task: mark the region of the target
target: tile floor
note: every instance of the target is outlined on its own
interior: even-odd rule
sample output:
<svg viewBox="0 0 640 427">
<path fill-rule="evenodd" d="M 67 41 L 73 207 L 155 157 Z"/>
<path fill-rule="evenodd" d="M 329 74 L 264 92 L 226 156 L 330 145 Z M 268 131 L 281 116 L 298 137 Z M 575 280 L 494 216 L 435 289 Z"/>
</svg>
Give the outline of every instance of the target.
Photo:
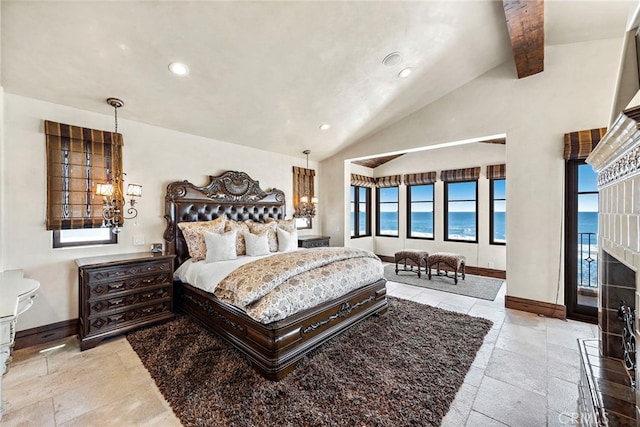
<svg viewBox="0 0 640 427">
<path fill-rule="evenodd" d="M 388 282 L 389 295 L 489 319 L 494 323 L 447 415 L 442 426 L 559 426 L 576 425 L 575 419 L 579 365 L 576 338 L 596 337 L 597 326 L 584 323 L 547 318 L 504 308 L 504 284 L 495 301 L 486 301 L 397 283 Z M 3 379 L 3 400 L 5 412 L 1 422 L 3 426 L 181 426 L 177 419 L 125 338 L 119 337 L 104 342 L 93 350 L 80 353 L 76 338 L 71 337 L 61 341 L 65 347 L 42 354 L 38 352 L 41 348 L 31 348 L 14 352 L 12 366 Z"/>
</svg>

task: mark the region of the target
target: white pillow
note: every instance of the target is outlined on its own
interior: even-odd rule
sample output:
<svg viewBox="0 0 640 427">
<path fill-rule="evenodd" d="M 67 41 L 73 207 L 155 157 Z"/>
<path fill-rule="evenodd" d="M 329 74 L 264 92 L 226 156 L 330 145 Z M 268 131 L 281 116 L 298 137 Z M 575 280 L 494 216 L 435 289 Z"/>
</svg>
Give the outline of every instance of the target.
<svg viewBox="0 0 640 427">
<path fill-rule="evenodd" d="M 221 261 L 237 259 L 236 246 L 237 230 L 233 230 L 225 233 L 220 233 L 204 232 L 204 238 L 206 246 L 206 256 L 205 261 L 206 263 Z"/>
<path fill-rule="evenodd" d="M 244 232 L 245 241 L 246 249 L 246 255 L 251 256 L 269 255 L 270 253 L 268 238 L 266 231 L 260 234 L 255 234 Z"/>
<path fill-rule="evenodd" d="M 298 234 L 295 228 L 291 233 L 279 227 L 277 228 L 278 248 L 278 252 L 285 252 L 292 251 L 297 249 L 298 241 Z"/>
</svg>

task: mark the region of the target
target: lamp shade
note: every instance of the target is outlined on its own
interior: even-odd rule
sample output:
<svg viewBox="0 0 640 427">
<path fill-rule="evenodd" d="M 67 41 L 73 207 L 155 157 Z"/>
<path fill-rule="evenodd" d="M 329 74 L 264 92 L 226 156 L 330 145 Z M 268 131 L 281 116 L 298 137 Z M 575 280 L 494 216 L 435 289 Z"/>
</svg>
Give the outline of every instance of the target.
<svg viewBox="0 0 640 427">
<path fill-rule="evenodd" d="M 96 186 L 96 193 L 97 195 L 106 196 L 112 196 L 114 191 L 114 187 L 113 184 L 102 184 L 98 183 Z"/>
<path fill-rule="evenodd" d="M 142 195 L 142 186 L 137 184 L 128 184 L 127 189 L 126 195 L 128 196 L 137 197 L 141 197 Z"/>
</svg>

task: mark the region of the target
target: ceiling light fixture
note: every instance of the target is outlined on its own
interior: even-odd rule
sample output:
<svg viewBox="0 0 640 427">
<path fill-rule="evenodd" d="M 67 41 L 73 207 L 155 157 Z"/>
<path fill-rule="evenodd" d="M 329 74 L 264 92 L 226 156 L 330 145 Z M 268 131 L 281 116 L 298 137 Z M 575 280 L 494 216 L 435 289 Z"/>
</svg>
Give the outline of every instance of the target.
<svg viewBox="0 0 640 427">
<path fill-rule="evenodd" d="M 402 60 L 402 55 L 398 52 L 392 52 L 385 57 L 382 62 L 384 65 L 389 67 L 392 66 L 399 64 Z"/>
<path fill-rule="evenodd" d="M 181 76 L 185 76 L 189 74 L 189 69 L 187 65 L 183 63 L 177 62 L 171 62 L 168 67 L 171 72 L 176 75 Z"/>
<path fill-rule="evenodd" d="M 323 124 L 321 124 L 319 128 L 324 131 L 324 130 L 328 130 L 331 126 L 329 124 L 325 123 Z"/>
<path fill-rule="evenodd" d="M 407 67 L 400 71 L 400 72 L 398 75 L 399 77 L 404 78 L 408 77 L 411 74 L 412 70 L 410 67 Z"/>
</svg>

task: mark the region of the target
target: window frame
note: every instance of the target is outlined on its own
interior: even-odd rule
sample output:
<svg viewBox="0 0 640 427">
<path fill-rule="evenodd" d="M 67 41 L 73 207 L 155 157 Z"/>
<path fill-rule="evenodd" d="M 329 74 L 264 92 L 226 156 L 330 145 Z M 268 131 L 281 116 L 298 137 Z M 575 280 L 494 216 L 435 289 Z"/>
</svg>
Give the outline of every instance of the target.
<svg viewBox="0 0 640 427">
<path fill-rule="evenodd" d="M 435 187 L 434 183 L 426 184 L 406 185 L 406 221 L 407 227 L 406 234 L 406 238 L 410 239 L 427 240 L 435 240 L 435 214 L 436 210 L 435 195 Z M 432 221 L 433 237 L 428 237 L 412 236 L 411 217 L 412 212 L 411 205 L 413 203 L 431 203 L 432 207 Z M 413 187 L 418 187 L 421 186 L 431 186 L 432 201 L 422 201 L 424 200 L 413 201 L 411 197 L 411 192 Z"/>
<path fill-rule="evenodd" d="M 362 186 L 351 185 L 349 189 L 354 188 L 354 197 L 353 201 L 350 200 L 350 208 L 352 203 L 354 204 L 354 221 L 353 226 L 354 230 L 354 234 L 350 235 L 351 239 L 366 237 L 371 237 L 371 188 Z M 360 212 L 359 207 L 361 202 L 360 199 L 360 189 L 365 189 L 365 203 L 367 211 L 366 219 L 365 234 L 360 234 Z"/>
<path fill-rule="evenodd" d="M 477 244 L 478 242 L 478 203 L 478 179 L 471 179 L 473 180 L 449 181 L 444 181 L 444 196 L 443 200 L 444 208 L 444 241 L 467 243 L 472 243 Z M 449 185 L 459 184 L 471 182 L 475 184 L 475 224 L 476 228 L 475 239 L 473 240 L 454 239 L 449 237 L 449 226 L 448 222 L 449 206 Z M 469 202 L 473 200 L 455 200 L 455 202 Z"/>
<path fill-rule="evenodd" d="M 85 246 L 106 245 L 117 244 L 118 242 L 117 234 L 112 232 L 110 228 L 109 229 L 110 240 L 87 240 L 67 242 L 61 242 L 61 233 L 68 230 L 53 230 L 53 245 L 52 245 L 54 249 L 61 248 L 78 247 Z M 87 228 L 83 229 L 76 229 L 72 231 L 98 230 L 100 228 Z"/>
<path fill-rule="evenodd" d="M 505 241 L 496 241 L 494 232 L 495 228 L 494 221 L 494 207 L 495 201 L 505 201 L 505 222 L 506 220 L 506 178 L 490 178 L 489 197 L 490 212 L 489 223 L 489 237 L 490 237 L 489 241 L 490 245 L 495 245 L 506 246 L 506 235 L 505 237 Z M 494 184 L 495 181 L 505 181 L 505 194 L 504 198 L 500 199 L 495 199 Z"/>
<path fill-rule="evenodd" d="M 399 219 L 400 215 L 399 210 L 400 205 L 399 200 L 399 186 L 390 186 L 388 187 L 377 187 L 376 190 L 376 236 L 383 237 L 390 237 L 399 238 L 400 236 L 399 227 L 400 229 L 400 223 Z M 388 204 L 394 204 L 398 207 L 396 213 L 398 226 L 396 234 L 381 234 L 380 225 L 381 203 Z M 380 193 L 381 189 L 390 189 L 395 187 L 396 191 L 397 199 L 395 202 L 381 202 Z"/>
</svg>

